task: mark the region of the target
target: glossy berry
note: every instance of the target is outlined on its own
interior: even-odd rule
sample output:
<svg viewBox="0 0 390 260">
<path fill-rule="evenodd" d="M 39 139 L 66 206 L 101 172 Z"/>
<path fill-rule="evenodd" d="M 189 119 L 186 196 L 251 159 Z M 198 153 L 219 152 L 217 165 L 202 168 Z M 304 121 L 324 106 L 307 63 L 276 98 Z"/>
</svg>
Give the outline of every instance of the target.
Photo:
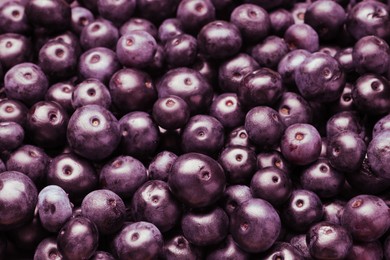
<svg viewBox="0 0 390 260">
<path fill-rule="evenodd" d="M 143 184 L 134 194 L 131 201 L 131 212 L 134 220 L 139 221 L 143 220 L 154 224 L 162 232 L 168 231 L 176 225 L 181 216 L 181 212 L 180 205 L 171 192 L 167 183 L 159 180 L 152 180 Z"/>
<path fill-rule="evenodd" d="M 152 259 L 156 258 L 162 250 L 163 244 L 163 238 L 161 233 L 156 226 L 150 223 L 141 221 L 126 225 L 115 237 L 112 242 L 112 248 L 114 253 L 118 259 L 135 259 L 133 260 Z"/>
<path fill-rule="evenodd" d="M 20 226 L 27 223 L 33 219 L 34 211 L 38 197 L 37 189 L 32 180 L 22 173 L 15 171 L 7 171 L 0 174 L 0 181 L 1 185 L 0 190 L 0 203 L 1 207 L 0 228 L 2 230 L 9 230 Z"/>
<path fill-rule="evenodd" d="M 121 64 L 127 67 L 142 68 L 147 66 L 152 63 L 155 54 L 157 49 L 157 44 L 154 38 L 150 34 L 145 31 L 135 30 L 137 31 L 132 31 L 127 34 L 122 36 L 117 42 L 116 49 L 117 56 Z"/>
<path fill-rule="evenodd" d="M 88 9 L 81 6 L 76 6 L 71 8 L 71 23 L 70 25 L 73 32 L 79 35 L 83 29 L 85 27 L 89 24 L 94 21 L 94 16 L 92 12 Z"/>
<path fill-rule="evenodd" d="M 321 150 L 321 138 L 316 128 L 311 125 L 307 124 L 295 124 L 288 127 L 282 137 L 281 142 L 281 151 L 283 155 L 286 159 L 292 163 L 300 165 L 305 165 L 310 163 L 316 160 L 320 156 Z"/>
<path fill-rule="evenodd" d="M 60 40 L 50 40 L 44 45 L 42 47 L 39 52 L 39 66 L 45 73 L 49 78 L 56 81 L 66 79 L 73 75 L 77 66 L 77 56 L 76 49 L 72 46 Z"/>
<path fill-rule="evenodd" d="M 58 35 L 55 37 L 49 39 L 49 41 L 57 41 L 62 42 L 69 45 L 70 47 L 74 49 L 77 56 L 80 56 L 81 52 L 81 48 L 77 35 L 70 31 L 67 31 L 63 33 Z"/>
<path fill-rule="evenodd" d="M 112 234 L 118 231 L 122 226 L 124 222 L 126 210 L 125 205 L 123 201 L 118 195 L 113 192 L 109 190 L 103 189 L 95 190 L 86 195 L 83 200 L 81 206 L 82 215 L 92 221 L 96 226 L 100 234 Z"/>
<path fill-rule="evenodd" d="M 8 1 L 3 4 L 0 9 L 0 31 L 7 33 L 17 33 L 24 34 L 31 30 L 31 26 L 28 21 L 25 11 L 25 7 L 23 4 L 16 1 Z"/>
<path fill-rule="evenodd" d="M 287 173 L 291 172 L 292 165 L 287 161 L 279 151 L 275 150 L 271 150 L 269 151 L 264 151 L 257 154 L 257 166 L 259 170 L 262 169 L 269 167 L 274 167 L 279 169 Z"/>
<path fill-rule="evenodd" d="M 275 35 L 279 35 L 279 36 L 283 35 L 288 28 L 292 25 L 294 24 L 294 19 L 292 13 L 285 9 L 281 8 L 273 10 L 269 14 L 270 22 L 271 26 L 271 30 Z"/>
<path fill-rule="evenodd" d="M 347 47 L 347 48 L 339 50 L 335 56 L 335 58 L 339 63 L 342 68 L 347 72 L 353 72 L 355 68 L 355 63 L 353 62 L 353 58 L 352 54 L 353 52 L 353 48 L 351 47 Z"/>
<path fill-rule="evenodd" d="M 14 99 L 19 100 L 28 105 L 31 105 L 38 101 L 43 99 L 46 91 L 48 87 L 48 81 L 46 76 L 39 66 L 31 63 L 21 63 L 11 68 L 6 74 L 4 78 L 4 88 L 6 93 L 8 97 Z"/>
<path fill-rule="evenodd" d="M 229 185 L 225 190 L 222 199 L 222 204 L 223 208 L 228 215 L 230 217 L 237 207 L 243 203 L 244 202 L 252 198 L 253 198 L 249 187 L 245 185 Z"/>
<path fill-rule="evenodd" d="M 61 229 L 57 237 L 57 243 L 59 252 L 66 258 L 71 259 L 87 259 L 93 255 L 96 250 L 98 246 L 99 233 L 94 223 L 88 219 L 84 217 L 78 217 L 74 218 L 71 218 Z"/>
<path fill-rule="evenodd" d="M 375 139 L 375 136 L 385 131 L 386 131 L 390 130 L 390 114 L 383 117 L 375 123 L 372 134 L 372 135 Z"/>
<path fill-rule="evenodd" d="M 49 39 L 49 41 L 56 41 L 64 43 L 69 45 L 71 49 L 74 49 L 74 51 L 77 57 L 79 57 L 80 56 L 82 52 L 78 37 L 77 36 L 77 35 L 70 31 L 67 31 L 63 33 L 58 35 L 55 37 Z M 76 66 L 77 64 L 77 58 L 76 60 Z"/>
<path fill-rule="evenodd" d="M 160 41 L 164 43 L 166 42 L 170 39 L 180 35 L 184 33 L 181 22 L 176 18 L 168 18 L 161 23 L 158 29 L 158 37 Z"/>
<path fill-rule="evenodd" d="M 255 46 L 251 48 L 251 56 L 258 62 L 261 67 L 265 67 L 275 69 L 278 65 L 280 61 L 289 51 L 289 49 L 284 39 L 277 36 L 269 36 Z"/>
<path fill-rule="evenodd" d="M 107 48 L 102 47 L 98 47 L 89 50 L 85 52 L 80 56 L 79 61 L 78 68 L 78 72 L 82 79 L 95 78 L 106 84 L 110 79 L 113 74 L 120 69 L 120 65 L 117 57 L 115 53 L 111 50 Z"/>
<path fill-rule="evenodd" d="M 208 82 L 211 84 L 216 80 L 217 75 L 217 71 L 216 64 L 214 61 L 207 58 L 203 55 L 199 53 L 195 62 L 191 67 L 193 69 L 199 72 L 206 80 Z"/>
<path fill-rule="evenodd" d="M 293 92 L 284 92 L 281 97 L 277 105 L 277 110 L 282 120 L 287 127 L 296 123 L 311 123 L 313 119 L 313 114 L 312 109 L 309 103 L 300 95 Z"/>
<path fill-rule="evenodd" d="M 326 45 L 325 44 L 319 47 L 321 48 L 317 51 L 320 52 L 321 52 L 329 55 L 334 58 L 337 53 L 338 52 L 340 48 L 338 46 L 334 47 L 336 46 Z"/>
<path fill-rule="evenodd" d="M 210 1 L 194 0 L 185 0 L 180 2 L 177 9 L 176 16 L 181 23 L 185 31 L 197 33 L 204 25 L 214 20 L 215 20 L 215 9 L 213 5 Z"/>
<path fill-rule="evenodd" d="M 95 170 L 89 162 L 73 154 L 69 153 L 67 154 L 62 154 L 57 156 L 51 160 L 47 170 L 46 181 L 48 185 L 56 185 L 61 187 L 67 193 L 72 201 L 81 201 L 84 196 L 97 187 L 98 181 L 98 177 Z"/>
<path fill-rule="evenodd" d="M 120 135 L 119 124 L 116 118 L 106 108 L 96 105 L 87 105 L 82 107 L 81 107 L 75 111 L 69 121 L 67 132 L 68 143 L 74 152 L 88 159 L 99 160 L 106 158 L 116 149 L 120 141 Z"/>
<path fill-rule="evenodd" d="M 304 98 L 308 100 L 312 100 L 322 102 L 334 101 L 340 97 L 345 81 L 345 76 L 338 62 L 332 57 L 326 54 L 319 52 L 317 52 L 306 58 L 299 66 L 295 73 L 295 82 L 297 85 L 299 91 Z"/>
<path fill-rule="evenodd" d="M 239 246 L 241 248 L 250 253 L 264 252 L 272 246 L 276 240 L 281 230 L 281 224 L 279 216 L 275 209 L 267 201 L 260 199 L 251 199 L 244 202 L 235 210 L 230 218 L 230 232 L 234 240 Z"/>
<path fill-rule="evenodd" d="M 333 57 L 335 57 L 335 56 L 339 50 L 340 48 L 338 46 L 334 46 L 325 44 L 323 45 L 321 45 L 319 50 L 317 51 L 320 52 L 321 52 L 329 55 Z"/>
<path fill-rule="evenodd" d="M 346 83 L 343 89 L 343 91 L 339 99 L 332 103 L 332 110 L 335 112 L 350 111 L 355 109 L 355 106 L 352 97 L 352 84 L 348 83 Z"/>
<path fill-rule="evenodd" d="M 300 182 L 303 188 L 314 192 L 321 198 L 330 198 L 335 196 L 339 194 L 343 187 L 345 179 L 343 172 L 341 172 L 333 168 L 328 160 L 321 158 L 316 161 L 307 167 L 303 170 L 300 176 Z"/>
<path fill-rule="evenodd" d="M 177 155 L 169 151 L 162 151 L 156 155 L 150 163 L 148 167 L 148 174 L 151 180 L 152 179 L 157 180 L 161 180 L 167 182 L 171 168 L 174 162 L 177 158 Z"/>
<path fill-rule="evenodd" d="M 244 146 L 253 150 L 255 150 L 255 147 L 253 143 L 251 142 L 245 129 L 244 126 L 240 126 L 230 131 L 232 132 L 228 133 L 226 138 L 225 145 L 226 147 L 230 146 L 234 146 L 238 145 L 240 146 Z"/>
<path fill-rule="evenodd" d="M 219 157 L 218 161 L 224 169 L 226 176 L 228 180 L 231 184 L 244 184 L 248 183 L 251 178 L 256 170 L 256 155 L 253 150 L 245 147 L 239 146 L 230 146 L 223 149 Z"/>
<path fill-rule="evenodd" d="M 229 128 L 237 127 L 243 124 L 245 116 L 244 110 L 241 105 L 236 94 L 232 93 L 224 93 L 215 98 L 212 103 L 210 109 L 210 115 L 218 119 L 224 127 Z"/>
<path fill-rule="evenodd" d="M 169 130 L 173 130 L 184 127 L 188 121 L 190 117 L 190 109 L 187 103 L 181 98 L 177 96 L 168 96 L 163 98 L 159 98 L 154 104 L 152 114 L 154 119 L 158 125 L 165 129 Z"/>
<path fill-rule="evenodd" d="M 41 101 L 34 104 L 30 109 L 27 115 L 27 129 L 31 139 L 35 143 L 40 146 L 50 148 L 59 147 L 63 145 L 66 141 L 66 130 L 69 119 L 69 117 L 65 110 L 61 107 L 58 103 L 49 101 Z"/>
<path fill-rule="evenodd" d="M 162 75 L 163 72 L 165 72 L 166 58 L 164 54 L 164 50 L 162 45 L 161 44 L 157 44 L 156 51 L 153 57 L 153 59 L 152 61 L 145 69 L 147 72 L 154 76 L 158 76 Z"/>
<path fill-rule="evenodd" d="M 122 36 L 130 33 L 133 31 L 145 31 L 150 34 L 153 38 L 157 39 L 157 29 L 155 25 L 150 21 L 142 18 L 134 17 L 135 18 L 131 18 L 120 27 L 119 31 Z"/>
<path fill-rule="evenodd" d="M 253 4 L 241 4 L 234 9 L 231 13 L 230 18 L 230 22 L 237 26 L 240 31 L 242 36 L 245 41 L 250 42 L 257 42 L 261 40 L 267 36 L 270 31 L 271 25 L 270 17 L 266 10 L 260 6 Z"/>
<path fill-rule="evenodd" d="M 164 244 L 162 252 L 163 257 L 167 259 L 183 258 L 188 259 L 194 260 L 202 257 L 202 251 L 200 248 L 193 245 L 181 234 L 180 233 L 172 236 L 164 240 Z"/>
<path fill-rule="evenodd" d="M 328 140 L 327 152 L 327 156 L 330 162 L 333 167 L 340 171 L 347 172 L 354 172 L 359 169 L 362 164 L 364 158 L 366 154 L 367 148 L 364 140 L 354 133 L 350 131 L 346 131 L 335 135 Z"/>
<path fill-rule="evenodd" d="M 56 32 L 61 31 L 66 29 L 70 27 L 71 13 L 71 9 L 69 5 L 66 1 L 57 0 L 53 1 L 48 1 L 35 0 L 27 2 L 29 3 L 26 6 L 26 14 L 28 19 L 33 25 L 47 28 L 50 31 Z"/>
<path fill-rule="evenodd" d="M 234 55 L 238 53 L 242 45 L 242 39 L 238 28 L 232 23 L 220 20 L 215 21 L 211 22 L 204 26 L 199 33 L 197 38 L 198 40 L 198 45 L 201 52 L 202 53 L 214 59 L 225 59 Z"/>
<path fill-rule="evenodd" d="M 353 238 L 359 241 L 369 242 L 374 241 L 383 235 L 390 226 L 389 209 L 382 199 L 372 195 L 359 195 L 349 200 L 344 209 L 341 219 L 341 223 L 351 234 Z"/>
<path fill-rule="evenodd" d="M 309 6 L 309 3 L 299 2 L 298 3 L 294 3 L 291 9 L 291 13 L 293 17 L 294 21 L 294 23 L 299 24 L 303 24 L 304 22 L 304 16 L 306 11 Z"/>
<path fill-rule="evenodd" d="M 390 179 L 389 158 L 390 155 L 388 151 L 389 146 L 390 142 L 390 131 L 384 131 L 373 138 L 368 147 L 367 152 L 368 160 L 372 170 L 378 176 L 386 179 Z"/>
<path fill-rule="evenodd" d="M 186 68 L 178 68 L 170 70 L 162 76 L 161 80 L 157 83 L 156 87 L 158 94 L 158 98 L 166 97 L 172 95 L 178 96 L 188 103 L 191 113 L 196 113 L 205 110 L 211 104 L 213 95 L 213 90 L 211 86 L 204 76 L 197 71 L 192 69 Z"/>
<path fill-rule="evenodd" d="M 362 139 L 366 137 L 366 131 L 365 127 L 364 122 L 355 111 L 345 111 L 334 114 L 331 118 L 329 118 L 326 124 L 326 134 L 329 139 L 336 135 L 347 131 L 351 132 L 357 135 Z"/>
<path fill-rule="evenodd" d="M 121 118 L 119 122 L 120 128 L 121 137 L 120 146 L 125 154 L 137 157 L 140 157 L 151 154 L 155 152 L 157 148 L 159 139 L 159 132 L 158 128 L 156 124 L 148 113 L 144 112 L 136 111 L 127 114 Z"/>
<path fill-rule="evenodd" d="M 147 172 L 145 166 L 141 162 L 134 158 L 130 156 L 118 156 L 111 161 L 104 165 L 101 170 L 99 176 L 99 181 L 102 188 L 110 190 L 114 192 L 122 198 L 126 199 L 132 197 L 134 193 L 143 183 L 147 181 Z"/>
<path fill-rule="evenodd" d="M 139 110 L 146 110 L 152 107 L 152 105 L 156 98 L 156 91 L 153 82 L 152 78 L 146 73 L 142 71 L 134 69 L 123 69 L 117 71 L 110 79 L 109 87 L 110 93 L 112 100 L 113 105 L 117 107 L 120 111 L 125 112 L 129 112 Z"/>
<path fill-rule="evenodd" d="M 292 183 L 291 179 L 287 174 L 287 173 L 275 167 L 267 167 L 257 171 L 253 176 L 250 183 L 250 187 L 253 197 L 263 199 L 275 206 L 278 206 L 284 203 L 290 197 L 292 190 Z"/>
<path fill-rule="evenodd" d="M 346 15 L 345 11 L 342 6 L 335 1 L 325 0 L 327 1 L 316 1 L 309 5 L 305 13 L 304 22 L 309 25 L 315 30 L 316 30 L 320 39 L 326 40 L 330 40 L 336 37 L 340 32 L 346 20 Z"/>
<path fill-rule="evenodd" d="M 87 50 L 98 47 L 103 47 L 111 49 L 115 49 L 115 47 L 119 37 L 119 33 L 117 28 L 109 21 L 101 18 L 99 18 L 86 25 L 82 30 L 80 36 L 80 43 L 83 49 Z"/>
<path fill-rule="evenodd" d="M 126 0 L 118 1 L 110 1 L 98 0 L 97 3 L 98 12 L 102 17 L 111 21 L 119 24 L 125 22 L 128 18 L 132 16 L 135 10 L 136 6 L 136 0 L 124 1 Z"/>
<path fill-rule="evenodd" d="M 318 52 L 321 52 L 329 55 L 333 57 L 334 58 L 340 49 L 338 46 L 325 45 L 324 43 L 324 45 L 320 46 L 320 48 Z"/>
<path fill-rule="evenodd" d="M 284 90 L 284 87 L 282 83 L 282 79 L 279 73 L 267 68 L 263 68 L 253 71 L 252 73 L 248 74 L 242 79 L 240 87 L 238 89 L 238 99 L 244 107 L 251 108 L 257 106 L 269 106 L 274 104 L 281 96 Z"/>
<path fill-rule="evenodd" d="M 168 66 L 173 68 L 178 67 L 184 67 L 192 65 L 196 59 L 198 50 L 197 45 L 197 40 L 193 36 L 186 34 L 181 34 L 171 38 L 165 43 L 164 48 L 165 59 Z"/>
<path fill-rule="evenodd" d="M 39 260 L 49 259 L 52 258 L 57 259 L 61 259 L 63 258 L 62 254 L 58 250 L 56 237 L 50 236 L 41 241 L 37 246 L 34 253 L 34 259 Z"/>
<path fill-rule="evenodd" d="M 284 56 L 279 62 L 277 71 L 281 76 L 284 83 L 291 84 L 295 84 L 295 73 L 296 71 L 306 58 L 310 56 L 310 52 L 307 51 L 302 49 L 297 49 L 291 51 Z"/>
<path fill-rule="evenodd" d="M 319 197 L 313 192 L 306 190 L 298 189 L 293 191 L 291 196 L 286 203 L 282 209 L 282 213 L 281 214 L 285 224 L 292 229 L 299 232 L 304 232 L 308 230 L 312 225 L 318 222 L 322 219 L 323 215 L 323 206 L 321 201 Z"/>
<path fill-rule="evenodd" d="M 105 85 L 98 80 L 93 78 L 85 80 L 77 85 L 72 94 L 71 102 L 74 109 L 87 105 L 98 105 L 108 109 L 111 104 L 111 97 L 109 92 Z"/>
<path fill-rule="evenodd" d="M 211 116 L 203 115 L 197 115 L 190 118 L 188 122 L 182 130 L 182 141 L 181 145 L 184 152 L 193 152 L 202 153 L 210 156 L 218 152 L 222 148 L 224 141 L 224 128 L 220 122 L 215 118 Z"/>
<path fill-rule="evenodd" d="M 284 34 L 284 39 L 288 46 L 290 50 L 302 49 L 306 50 L 310 52 L 316 52 L 319 48 L 319 37 L 316 31 L 310 26 L 306 24 L 294 24 L 289 27 Z"/>
<path fill-rule="evenodd" d="M 1 151 L 12 151 L 16 149 L 20 146 L 21 146 L 24 140 L 25 133 L 22 127 L 18 123 L 12 122 L 0 122 L 0 143 Z"/>
<path fill-rule="evenodd" d="M 347 202 L 343 200 L 339 200 L 335 199 L 337 200 L 331 200 L 325 203 L 324 204 L 324 213 L 323 220 L 334 224 L 341 224 L 341 219 L 342 213 L 346 203 Z"/>
<path fill-rule="evenodd" d="M 211 205 L 221 197 L 225 188 L 226 182 L 226 178 L 222 167 L 214 160 L 212 158 L 202 154 L 196 153 L 186 153 L 186 154 L 179 156 L 172 166 L 171 172 L 168 181 L 169 186 L 172 192 L 179 200 L 192 207 L 196 208 Z"/>
<path fill-rule="evenodd" d="M 16 150 L 11 154 L 6 162 L 7 169 L 10 171 L 16 171 L 24 173 L 27 176 L 36 184 L 41 184 L 44 179 L 50 159 L 43 149 L 39 147 L 31 145 L 23 145 Z"/>
<path fill-rule="evenodd" d="M 352 89 L 352 95 L 353 101 L 356 106 L 359 110 L 369 111 L 370 114 L 382 114 L 386 113 L 390 111 L 390 84 L 387 79 L 381 76 L 373 74 L 365 74 L 358 78 Z"/>
<path fill-rule="evenodd" d="M 69 82 L 60 82 L 51 86 L 47 91 L 45 95 L 45 101 L 53 101 L 57 103 L 69 113 L 74 111 L 73 107 L 71 103 L 72 93 L 74 89 L 75 88 L 73 84 Z"/>
<path fill-rule="evenodd" d="M 212 209 L 204 211 L 194 211 L 184 214 L 181 220 L 181 227 L 184 235 L 188 240 L 191 243 L 198 246 L 212 245 L 217 244 L 222 241 L 226 237 L 228 233 L 229 219 L 223 209 L 217 207 Z"/>
<path fill-rule="evenodd" d="M 376 1 L 363 2 L 358 3 L 349 11 L 347 16 L 346 27 L 348 31 L 355 39 L 359 39 L 365 36 L 372 35 L 377 36 L 383 38 L 387 38 L 390 34 L 389 25 L 390 21 L 389 12 L 387 6 L 383 3 Z"/>
<path fill-rule="evenodd" d="M 338 259 L 344 259 L 347 255 L 352 246 L 353 241 L 350 234 L 343 226 L 330 223 L 326 222 L 321 222 L 311 227 L 306 236 L 306 238 L 311 256 L 320 259 L 325 259 L 329 258 Z"/>
<path fill-rule="evenodd" d="M 245 76 L 254 71 L 258 69 L 259 67 L 258 63 L 249 55 L 244 53 L 240 53 L 235 56 L 227 60 L 220 65 L 218 71 L 218 79 L 219 87 L 223 90 L 227 92 L 232 92 L 237 93 L 240 86 L 241 82 Z"/>
<path fill-rule="evenodd" d="M 360 39 L 356 43 L 353 48 L 352 56 L 356 71 L 361 74 L 370 72 L 380 74 L 387 72 L 390 61 L 390 49 L 388 44 L 382 39 L 378 37 L 374 36 L 367 36 Z"/>
<path fill-rule="evenodd" d="M 31 45 L 31 41 L 26 37 L 22 35 L 13 33 L 6 33 L 0 35 L 0 44 L 2 51 L 0 54 L 0 60 L 5 71 L 12 67 L 24 62 L 29 62 L 31 59 L 31 54 L 32 50 Z"/>
<path fill-rule="evenodd" d="M 335 57 L 335 56 L 339 50 L 339 47 L 337 46 L 326 45 L 322 45 L 318 51 L 319 52 L 321 52 L 329 55 L 333 57 Z"/>
<path fill-rule="evenodd" d="M 61 187 L 54 185 L 50 185 L 43 188 L 40 192 L 38 196 L 38 201 L 37 205 L 39 214 L 39 218 L 42 225 L 45 229 L 51 232 L 57 232 L 68 220 L 72 215 L 72 205 L 65 191 Z"/>
<path fill-rule="evenodd" d="M 262 147 L 262 146 L 269 147 L 275 146 L 279 141 L 284 131 L 285 127 L 278 113 L 273 109 L 269 107 L 263 106 L 259 106 L 253 108 L 247 113 L 245 121 L 245 129 L 247 132 L 249 139 L 256 145 Z"/>
</svg>

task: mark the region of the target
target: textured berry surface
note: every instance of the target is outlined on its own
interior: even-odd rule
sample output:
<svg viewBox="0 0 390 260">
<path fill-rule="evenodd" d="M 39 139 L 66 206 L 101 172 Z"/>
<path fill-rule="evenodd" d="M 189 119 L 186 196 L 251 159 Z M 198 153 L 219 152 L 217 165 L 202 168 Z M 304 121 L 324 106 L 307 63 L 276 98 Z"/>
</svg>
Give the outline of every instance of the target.
<svg viewBox="0 0 390 260">
<path fill-rule="evenodd" d="M 319 259 L 372 260 L 390 259 L 390 4 L 384 0 L 240 0 L 0 0 L 0 259 L 69 260 L 152 260 L 163 259 L 214 260 L 225 259 L 300 260 Z"/>
</svg>

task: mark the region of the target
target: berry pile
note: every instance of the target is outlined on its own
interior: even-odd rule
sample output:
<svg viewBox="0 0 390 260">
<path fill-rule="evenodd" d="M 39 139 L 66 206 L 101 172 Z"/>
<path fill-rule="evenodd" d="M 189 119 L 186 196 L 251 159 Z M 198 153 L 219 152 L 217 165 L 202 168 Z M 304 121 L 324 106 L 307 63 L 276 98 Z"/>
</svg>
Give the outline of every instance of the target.
<svg viewBox="0 0 390 260">
<path fill-rule="evenodd" d="M 328 0 L 0 0 L 0 259 L 68 260 L 235 259 L 261 259 L 288 260 L 325 259 L 370 260 L 390 259 L 390 5 L 388 1 Z"/>
</svg>

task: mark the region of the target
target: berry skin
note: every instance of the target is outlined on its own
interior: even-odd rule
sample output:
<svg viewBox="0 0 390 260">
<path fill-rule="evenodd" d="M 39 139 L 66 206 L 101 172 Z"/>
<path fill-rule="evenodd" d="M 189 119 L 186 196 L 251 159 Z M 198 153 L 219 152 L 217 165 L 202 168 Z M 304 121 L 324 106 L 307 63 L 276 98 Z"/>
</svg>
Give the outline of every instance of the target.
<svg viewBox="0 0 390 260">
<path fill-rule="evenodd" d="M 300 165 L 306 165 L 318 159 L 320 155 L 322 142 L 321 141 L 321 137 L 316 128 L 311 125 L 307 124 L 293 124 L 287 128 L 283 136 L 282 137 L 280 145 L 282 154 L 286 159 L 292 163 Z"/>
<path fill-rule="evenodd" d="M 354 239 L 359 241 L 370 242 L 374 241 L 383 235 L 390 226 L 390 217 L 389 219 L 390 212 L 388 207 L 382 199 L 372 195 L 359 195 L 350 199 L 344 208 L 341 219 L 341 223 L 351 234 Z"/>
</svg>

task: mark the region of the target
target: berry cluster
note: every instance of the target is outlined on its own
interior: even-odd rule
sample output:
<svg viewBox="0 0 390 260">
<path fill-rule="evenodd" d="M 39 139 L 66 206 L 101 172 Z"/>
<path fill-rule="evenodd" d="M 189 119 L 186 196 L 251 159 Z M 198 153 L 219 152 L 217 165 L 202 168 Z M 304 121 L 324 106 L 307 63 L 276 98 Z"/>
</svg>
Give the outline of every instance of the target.
<svg viewBox="0 0 390 260">
<path fill-rule="evenodd" d="M 389 1 L 329 0 L 0 0 L 0 259 L 69 260 L 236 259 L 295 260 L 322 259 L 373 260 L 390 259 L 390 6 Z"/>
</svg>

